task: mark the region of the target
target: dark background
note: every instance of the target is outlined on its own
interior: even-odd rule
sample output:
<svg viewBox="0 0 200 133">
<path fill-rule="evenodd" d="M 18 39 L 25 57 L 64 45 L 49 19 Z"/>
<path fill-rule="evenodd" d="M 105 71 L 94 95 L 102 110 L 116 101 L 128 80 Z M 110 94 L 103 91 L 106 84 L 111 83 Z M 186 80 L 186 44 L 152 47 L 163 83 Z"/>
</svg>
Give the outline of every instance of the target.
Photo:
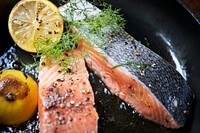
<svg viewBox="0 0 200 133">
<path fill-rule="evenodd" d="M 119 107 L 123 102 L 116 97 L 104 92 L 105 88 L 104 84 L 100 82 L 98 78 L 91 74 L 89 79 L 94 78 L 94 82 L 92 82 L 92 87 L 97 89 L 94 91 L 100 93 L 95 96 L 97 110 L 99 114 L 99 132 L 131 132 L 146 133 L 152 132 L 161 133 L 200 133 L 200 59 L 200 26 L 194 16 L 187 10 L 177 0 L 137 0 L 106 0 L 106 2 L 111 3 L 116 8 L 120 8 L 122 13 L 127 21 L 126 27 L 126 31 L 147 46 L 160 55 L 176 67 L 174 60 L 171 55 L 170 51 L 173 52 L 176 58 L 183 68 L 186 73 L 187 82 L 194 92 L 196 97 L 191 111 L 186 124 L 183 128 L 176 130 L 167 129 L 161 126 L 159 126 L 142 118 L 136 113 L 131 113 L 134 111 L 125 104 L 123 108 Z M 0 56 L 11 47 L 14 43 L 9 35 L 7 26 L 8 16 L 13 6 L 19 0 L 0 0 Z M 62 2 L 58 0 L 51 0 L 59 6 Z"/>
</svg>

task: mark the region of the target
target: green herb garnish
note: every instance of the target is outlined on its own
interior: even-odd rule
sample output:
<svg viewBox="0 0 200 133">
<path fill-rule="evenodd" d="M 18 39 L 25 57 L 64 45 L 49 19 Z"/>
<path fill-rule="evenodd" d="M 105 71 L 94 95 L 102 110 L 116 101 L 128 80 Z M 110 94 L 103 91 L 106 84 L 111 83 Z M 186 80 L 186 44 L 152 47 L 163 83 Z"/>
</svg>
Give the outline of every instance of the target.
<svg viewBox="0 0 200 133">
<path fill-rule="evenodd" d="M 129 62 L 127 62 L 123 64 L 119 64 L 114 66 L 113 68 L 116 68 L 122 66 L 127 66 L 125 65 L 129 66 L 132 66 L 133 65 L 139 68 L 144 68 L 148 67 L 148 64 L 142 63 L 138 63 L 127 61 Z"/>
<path fill-rule="evenodd" d="M 127 62 L 127 63 L 115 65 L 113 68 L 117 68 L 118 67 L 128 65 L 129 66 L 133 63 L 131 62 Z"/>
<path fill-rule="evenodd" d="M 120 29 L 124 28 L 125 22 L 125 21 L 119 13 L 119 9 L 115 9 L 113 10 L 111 5 L 104 3 L 99 5 L 104 8 L 102 10 L 98 15 L 92 16 L 88 16 L 87 13 L 87 9 L 79 9 L 76 4 L 70 1 L 69 1 L 71 6 L 70 7 L 66 9 L 66 12 L 70 14 L 73 18 L 75 9 L 76 10 L 81 10 L 81 12 L 85 15 L 85 19 L 80 21 L 73 20 L 69 21 L 70 20 L 65 20 L 65 31 L 62 36 L 61 40 L 57 42 L 53 42 L 50 38 L 46 39 L 46 38 L 39 39 L 35 42 L 36 50 L 37 48 L 37 53 L 36 57 L 40 57 L 42 55 L 46 57 L 46 58 L 50 60 L 52 58 L 56 59 L 59 62 L 60 66 L 65 67 L 65 68 L 71 65 L 75 62 L 75 58 L 74 60 L 72 56 L 68 57 L 65 55 L 66 51 L 71 52 L 70 56 L 71 55 L 73 55 L 73 49 L 77 48 L 76 47 L 79 42 L 80 38 L 86 40 L 86 41 L 90 40 L 90 38 L 81 34 L 81 32 L 77 33 L 72 33 L 72 28 L 75 27 L 86 26 L 85 29 L 80 29 L 83 30 L 90 30 L 90 34 L 96 35 L 96 36 L 103 35 L 104 31 L 102 30 L 106 27 L 110 27 L 112 29 L 113 33 L 117 33 Z M 99 38 L 105 42 L 105 38 L 106 37 L 102 36 Z M 87 54 L 82 54 L 85 55 Z"/>
<path fill-rule="evenodd" d="M 25 69 L 30 70 L 34 69 L 38 70 L 39 62 L 38 63 L 35 59 L 34 63 L 30 63 L 28 64 L 24 63 L 21 59 L 20 61 L 21 64 Z"/>
<path fill-rule="evenodd" d="M 87 31 L 89 26 L 90 32 L 91 34 L 95 34 L 97 35 L 102 34 L 105 27 L 107 27 L 111 29 L 113 33 L 117 33 L 123 28 L 124 28 L 125 23 L 125 19 L 121 17 L 123 16 L 119 14 L 120 9 L 112 9 L 112 6 L 106 3 L 101 4 L 101 5 L 103 8 L 101 12 L 97 15 L 93 16 L 87 16 L 85 20 L 81 21 L 75 21 L 69 22 L 73 24 L 71 25 L 77 26 L 84 25 L 88 26 L 87 29 L 86 29 Z"/>
</svg>

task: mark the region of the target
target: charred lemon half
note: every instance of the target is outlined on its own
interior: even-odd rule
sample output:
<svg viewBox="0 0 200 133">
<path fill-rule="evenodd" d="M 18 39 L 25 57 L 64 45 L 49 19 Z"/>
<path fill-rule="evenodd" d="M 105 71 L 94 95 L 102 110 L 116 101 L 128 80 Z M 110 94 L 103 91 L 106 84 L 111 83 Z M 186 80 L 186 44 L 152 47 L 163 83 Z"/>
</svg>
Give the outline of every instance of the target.
<svg viewBox="0 0 200 133">
<path fill-rule="evenodd" d="M 19 124 L 31 118 L 31 116 L 35 114 L 37 109 L 37 104 L 38 90 L 37 83 L 28 75 L 27 74 L 17 70 L 2 70 L 4 71 L 0 71 L 0 124 L 11 125 L 15 124 Z"/>
</svg>

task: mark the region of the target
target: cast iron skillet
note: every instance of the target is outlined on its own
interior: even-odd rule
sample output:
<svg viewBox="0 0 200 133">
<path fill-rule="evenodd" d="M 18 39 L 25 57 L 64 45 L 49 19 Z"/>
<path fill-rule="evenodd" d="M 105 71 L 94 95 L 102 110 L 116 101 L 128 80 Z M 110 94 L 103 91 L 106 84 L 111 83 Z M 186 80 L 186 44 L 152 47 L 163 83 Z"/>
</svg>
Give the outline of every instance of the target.
<svg viewBox="0 0 200 133">
<path fill-rule="evenodd" d="M 161 1 L 163 0 L 107 0 L 107 2 L 112 4 L 114 7 L 121 8 L 121 11 L 127 21 L 126 30 L 129 33 L 144 44 L 160 55 L 176 67 L 180 68 L 183 75 L 194 92 L 196 97 L 185 127 L 176 130 L 168 129 L 142 118 L 131 108 L 117 97 L 110 94 L 105 85 L 90 71 L 90 78 L 95 94 L 96 107 L 99 114 L 99 132 L 135 132 L 141 133 L 146 132 L 161 133 L 200 133 L 200 127 L 199 125 L 200 121 L 200 60 L 198 59 L 200 56 L 200 26 L 192 16 L 180 3 L 175 0 Z M 1 56 L 12 47 L 15 56 L 16 60 L 27 58 L 26 60 L 31 60 L 29 53 L 27 53 L 20 49 L 15 45 L 8 32 L 7 23 L 8 15 L 11 9 L 18 0 L 13 1 L 0 0 L 0 56 Z M 20 129 L 24 131 L 38 132 L 37 120 L 34 115 L 33 119 L 34 123 L 31 127 L 33 129 L 27 130 L 28 124 L 26 123 L 19 127 L 10 127 L 0 126 L 0 131 L 16 131 Z M 53 2 L 59 6 L 62 2 L 59 0 L 53 0 Z M 17 64 L 6 67 L 8 68 L 13 68 Z M 0 70 L 5 69 L 3 65 L 1 65 Z M 17 69 L 21 69 L 20 65 Z M 0 59 L 0 64 L 3 62 Z"/>
</svg>

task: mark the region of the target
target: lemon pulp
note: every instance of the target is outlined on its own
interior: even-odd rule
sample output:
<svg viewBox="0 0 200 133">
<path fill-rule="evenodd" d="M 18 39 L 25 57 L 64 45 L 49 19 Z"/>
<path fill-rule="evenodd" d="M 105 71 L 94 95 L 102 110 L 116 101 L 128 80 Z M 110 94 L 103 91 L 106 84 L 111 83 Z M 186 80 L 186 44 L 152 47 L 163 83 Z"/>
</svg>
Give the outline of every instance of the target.
<svg viewBox="0 0 200 133">
<path fill-rule="evenodd" d="M 21 0 L 14 6 L 9 16 L 8 25 L 9 31 L 11 36 L 17 45 L 21 48 L 29 52 L 36 52 L 35 41 L 40 38 L 47 39 L 52 39 L 50 40 L 55 41 L 59 40 L 63 32 L 63 20 L 60 14 L 59 13 L 58 8 L 51 2 L 47 0 Z"/>
</svg>

